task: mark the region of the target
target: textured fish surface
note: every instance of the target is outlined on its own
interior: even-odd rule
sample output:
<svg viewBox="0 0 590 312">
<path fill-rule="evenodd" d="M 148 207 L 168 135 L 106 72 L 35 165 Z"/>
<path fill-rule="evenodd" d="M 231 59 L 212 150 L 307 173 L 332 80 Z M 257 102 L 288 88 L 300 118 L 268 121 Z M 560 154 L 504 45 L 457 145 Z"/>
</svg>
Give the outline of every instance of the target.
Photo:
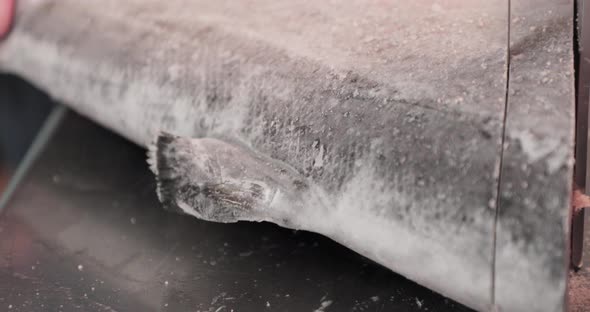
<svg viewBox="0 0 590 312">
<path fill-rule="evenodd" d="M 525 311 L 561 311 L 565 309 L 569 212 L 573 158 L 573 1 L 555 0 L 346 1 L 252 0 L 247 1 L 65 0 L 24 0 L 19 3 L 18 20 L 10 37 L 0 44 L 0 67 L 25 77 L 80 113 L 150 149 L 149 162 L 158 179 L 158 194 L 165 207 L 211 221 L 234 222 L 238 220 L 269 221 L 288 227 L 321 233 L 411 279 L 478 310 Z"/>
</svg>

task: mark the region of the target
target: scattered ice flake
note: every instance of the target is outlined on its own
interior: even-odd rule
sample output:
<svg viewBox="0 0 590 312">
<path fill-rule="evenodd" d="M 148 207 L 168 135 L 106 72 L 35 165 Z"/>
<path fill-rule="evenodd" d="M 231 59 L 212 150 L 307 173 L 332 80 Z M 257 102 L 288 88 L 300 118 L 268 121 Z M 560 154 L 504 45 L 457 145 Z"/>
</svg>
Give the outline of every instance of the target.
<svg viewBox="0 0 590 312">
<path fill-rule="evenodd" d="M 421 308 L 423 305 L 423 301 L 422 301 L 417 298 L 415 298 L 416 302 L 416 306 L 417 304 L 418 308 Z"/>
<path fill-rule="evenodd" d="M 332 300 L 327 300 L 324 296 L 321 300 L 320 307 L 313 311 L 316 312 L 325 312 L 328 307 L 332 304 Z"/>
<path fill-rule="evenodd" d="M 238 255 L 241 257 L 247 257 L 253 254 L 253 251 L 248 251 L 246 252 L 242 252 Z"/>
</svg>

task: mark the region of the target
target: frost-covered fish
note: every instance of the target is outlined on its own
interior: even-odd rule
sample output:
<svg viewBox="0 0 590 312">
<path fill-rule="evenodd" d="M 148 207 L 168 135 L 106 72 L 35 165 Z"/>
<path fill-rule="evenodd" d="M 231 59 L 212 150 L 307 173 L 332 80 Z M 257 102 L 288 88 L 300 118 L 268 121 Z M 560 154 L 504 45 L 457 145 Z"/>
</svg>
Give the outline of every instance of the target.
<svg viewBox="0 0 590 312">
<path fill-rule="evenodd" d="M 0 67 L 22 75 L 81 113 L 150 150 L 150 163 L 159 181 L 159 197 L 167 207 L 211 221 L 266 220 L 288 227 L 319 232 L 407 277 L 478 310 L 527 311 L 556 311 L 564 309 L 573 144 L 572 1 L 526 0 L 515 3 L 510 14 L 523 18 L 520 24 L 508 18 L 508 1 L 383 1 L 376 3 L 354 0 L 336 6 L 327 1 L 208 1 L 22 0 L 13 34 L 0 45 Z M 509 22 L 513 57 L 507 69 Z M 539 89 L 539 76 L 557 73 Z"/>
</svg>

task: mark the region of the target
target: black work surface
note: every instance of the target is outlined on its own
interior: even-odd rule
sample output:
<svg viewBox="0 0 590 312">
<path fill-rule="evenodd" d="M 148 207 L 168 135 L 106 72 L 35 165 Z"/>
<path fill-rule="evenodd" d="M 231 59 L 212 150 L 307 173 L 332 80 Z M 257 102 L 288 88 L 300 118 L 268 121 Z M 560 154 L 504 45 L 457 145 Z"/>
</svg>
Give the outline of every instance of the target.
<svg viewBox="0 0 590 312">
<path fill-rule="evenodd" d="M 156 197 L 154 180 L 145 162 L 145 151 L 73 113 L 69 113 L 64 122 L 30 171 L 0 218 L 0 311 L 27 311 L 311 311 L 468 311 L 468 309 L 404 278 L 321 236 L 311 233 L 285 229 L 266 223 L 215 224 L 163 211 Z"/>
</svg>

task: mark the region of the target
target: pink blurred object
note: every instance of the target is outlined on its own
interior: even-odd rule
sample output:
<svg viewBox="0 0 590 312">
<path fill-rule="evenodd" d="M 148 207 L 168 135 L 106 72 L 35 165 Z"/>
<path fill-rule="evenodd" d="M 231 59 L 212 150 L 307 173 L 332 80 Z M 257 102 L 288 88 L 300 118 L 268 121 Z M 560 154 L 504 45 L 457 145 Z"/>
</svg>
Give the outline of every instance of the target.
<svg viewBox="0 0 590 312">
<path fill-rule="evenodd" d="M 0 0 L 0 40 L 7 36 L 10 31 L 12 24 L 14 14 L 15 6 L 15 0 Z"/>
</svg>

